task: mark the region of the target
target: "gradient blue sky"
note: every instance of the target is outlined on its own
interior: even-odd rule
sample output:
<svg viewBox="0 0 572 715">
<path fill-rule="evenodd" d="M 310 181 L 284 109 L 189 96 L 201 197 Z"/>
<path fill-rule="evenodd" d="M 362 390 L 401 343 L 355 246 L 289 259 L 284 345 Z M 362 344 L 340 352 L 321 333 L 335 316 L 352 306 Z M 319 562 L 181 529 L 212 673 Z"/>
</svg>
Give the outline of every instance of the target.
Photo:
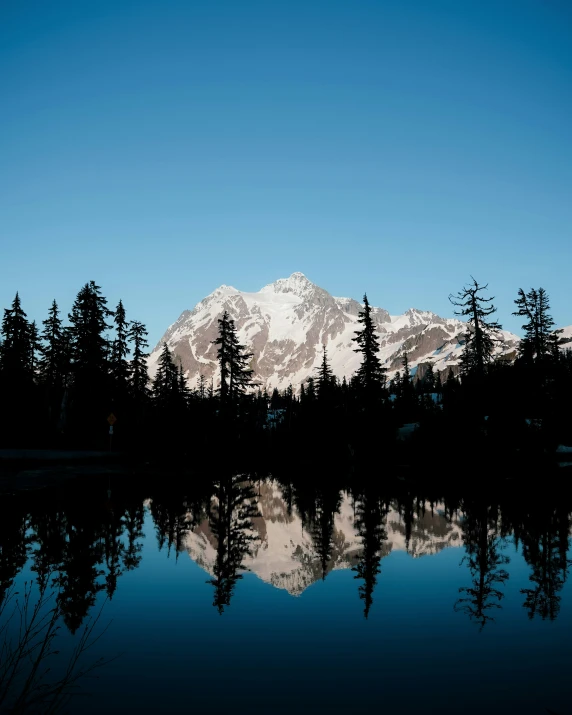
<svg viewBox="0 0 572 715">
<path fill-rule="evenodd" d="M 1 0 L 0 13 L 0 307 L 7 306 L 18 289 L 30 317 L 43 319 L 54 296 L 67 312 L 80 285 L 94 278 L 113 304 L 122 296 L 130 316 L 147 322 L 153 343 L 179 314 L 224 282 L 249 291 L 298 270 L 332 293 L 360 298 L 366 289 L 372 303 L 397 313 L 413 306 L 451 315 L 447 297 L 472 275 L 490 283 L 504 327 L 518 331 L 519 320 L 510 317 L 517 288 L 543 285 L 550 294 L 556 323 L 572 324 L 572 4 L 567 0 L 203 0 Z"/>
</svg>

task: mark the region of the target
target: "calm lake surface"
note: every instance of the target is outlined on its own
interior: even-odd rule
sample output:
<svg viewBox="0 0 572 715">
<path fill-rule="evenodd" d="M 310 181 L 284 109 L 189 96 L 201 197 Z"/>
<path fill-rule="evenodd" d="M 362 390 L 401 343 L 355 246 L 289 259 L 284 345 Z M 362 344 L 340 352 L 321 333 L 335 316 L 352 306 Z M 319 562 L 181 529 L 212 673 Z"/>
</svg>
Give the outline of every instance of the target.
<svg viewBox="0 0 572 715">
<path fill-rule="evenodd" d="M 87 664 L 101 656 L 115 659 L 81 682 L 81 693 L 68 706 L 69 713 L 208 711 L 220 713 L 365 712 L 370 713 L 546 713 L 547 707 L 561 715 L 572 712 L 572 592 L 568 578 L 571 506 L 564 497 L 533 494 L 517 497 L 508 489 L 494 499 L 482 493 L 431 493 L 400 482 L 345 491 L 324 478 L 298 484 L 242 477 L 179 480 L 175 489 L 166 478 L 141 482 L 98 480 L 60 490 L 0 497 L 0 597 L 23 589 L 26 581 L 36 584 L 48 575 L 58 596 L 64 620 L 56 638 L 60 654 L 51 658 L 55 678 L 87 623 L 102 609 L 96 632 L 106 631 L 84 657 Z"/>
</svg>

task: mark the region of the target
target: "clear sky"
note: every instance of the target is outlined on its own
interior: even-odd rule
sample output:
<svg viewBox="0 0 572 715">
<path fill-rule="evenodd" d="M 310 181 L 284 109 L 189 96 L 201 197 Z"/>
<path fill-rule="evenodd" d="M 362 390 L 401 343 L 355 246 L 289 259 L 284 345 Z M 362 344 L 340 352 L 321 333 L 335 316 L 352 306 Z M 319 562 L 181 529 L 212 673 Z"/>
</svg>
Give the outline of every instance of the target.
<svg viewBox="0 0 572 715">
<path fill-rule="evenodd" d="M 298 270 L 334 294 L 360 298 L 366 289 L 371 302 L 397 314 L 412 306 L 451 315 L 447 295 L 458 290 L 471 275 L 491 285 L 504 327 L 518 331 L 520 320 L 510 317 L 517 288 L 546 287 L 557 324 L 572 324 L 572 2 L 568 0 L 54 0 L 1 0 L 0 11 L 0 307 L 7 307 L 17 289 L 30 318 L 43 319 L 54 296 L 67 313 L 78 288 L 94 278 L 113 304 L 122 296 L 129 316 L 147 322 L 153 344 L 171 322 L 223 282 L 249 291 Z"/>
</svg>

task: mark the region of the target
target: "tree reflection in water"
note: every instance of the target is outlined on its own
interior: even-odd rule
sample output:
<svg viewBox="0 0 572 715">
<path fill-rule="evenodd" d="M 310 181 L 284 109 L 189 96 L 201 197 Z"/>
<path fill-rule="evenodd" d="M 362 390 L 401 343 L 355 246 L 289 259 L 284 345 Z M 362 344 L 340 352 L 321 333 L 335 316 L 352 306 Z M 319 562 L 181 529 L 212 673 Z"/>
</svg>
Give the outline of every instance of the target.
<svg viewBox="0 0 572 715">
<path fill-rule="evenodd" d="M 481 629 L 489 622 L 494 620 L 492 613 L 500 608 L 504 594 L 501 588 L 510 576 L 504 567 L 509 563 L 509 558 L 502 553 L 503 545 L 501 538 L 497 535 L 498 515 L 494 510 L 483 504 L 466 503 L 463 524 L 463 537 L 467 554 L 464 560 L 466 560 L 473 580 L 471 586 L 460 587 L 459 592 L 463 594 L 456 602 L 455 609 L 465 613 L 479 624 Z"/>
<path fill-rule="evenodd" d="M 567 557 L 570 529 L 570 514 L 561 507 L 551 508 L 542 506 L 539 514 L 535 514 L 534 518 L 525 518 L 522 531 L 520 535 L 523 555 L 532 570 L 530 577 L 531 587 L 520 590 L 525 597 L 523 605 L 527 610 L 529 618 L 533 619 L 537 614 L 542 619 L 555 620 L 560 610 L 561 592 L 566 580 L 571 562 Z"/>
<path fill-rule="evenodd" d="M 214 484 L 214 494 L 209 513 L 209 521 L 212 532 L 217 539 L 216 556 L 212 578 L 207 582 L 214 586 L 213 604 L 221 615 L 230 604 L 236 582 L 242 578 L 241 570 L 245 556 L 250 555 L 257 538 L 253 529 L 253 519 L 258 516 L 257 498 L 251 483 L 242 475 L 220 477 Z"/>
<path fill-rule="evenodd" d="M 387 538 L 387 532 L 385 528 L 385 522 L 389 507 L 383 504 L 380 497 L 371 491 L 363 493 L 356 501 L 355 512 L 355 525 L 358 533 L 361 538 L 362 548 L 357 565 L 353 569 L 356 573 L 355 578 L 363 581 L 358 588 L 359 597 L 364 601 L 364 616 L 367 620 L 373 601 L 373 594 L 377 581 L 377 576 L 381 571 L 380 566 L 383 545 Z"/>
<path fill-rule="evenodd" d="M 348 485 L 342 476 L 316 469 L 278 480 L 252 480 L 247 476 L 230 472 L 212 477 L 181 476 L 171 481 L 151 478 L 146 485 L 127 483 L 110 494 L 102 485 L 33 497 L 3 497 L 0 501 L 0 602 L 27 561 L 39 587 L 55 587 L 63 621 L 72 634 L 78 631 L 100 597 L 114 598 L 124 574 L 141 566 L 143 555 L 143 529 L 146 512 L 152 516 L 158 546 L 167 556 L 190 552 L 190 539 L 203 548 L 209 557 L 200 563 L 210 574 L 209 582 L 214 589 L 213 605 L 221 614 L 229 607 L 239 579 L 267 547 L 265 520 L 283 519 L 280 534 L 301 520 L 302 532 L 279 546 L 293 549 L 289 563 L 298 570 L 275 574 L 274 583 L 297 594 L 335 568 L 352 568 L 365 618 L 371 614 L 384 558 L 394 548 L 404 548 L 413 556 L 434 552 L 453 544 L 464 545 L 471 583 L 461 584 L 454 608 L 481 626 L 491 623 L 502 607 L 509 563 L 504 547 L 512 535 L 530 569 L 529 585 L 522 589 L 523 603 L 530 618 L 555 619 L 559 614 L 561 595 L 571 562 L 567 558 L 571 509 L 563 496 L 498 493 L 491 489 L 477 497 L 418 488 L 407 482 L 358 479 L 353 474 Z"/>
</svg>

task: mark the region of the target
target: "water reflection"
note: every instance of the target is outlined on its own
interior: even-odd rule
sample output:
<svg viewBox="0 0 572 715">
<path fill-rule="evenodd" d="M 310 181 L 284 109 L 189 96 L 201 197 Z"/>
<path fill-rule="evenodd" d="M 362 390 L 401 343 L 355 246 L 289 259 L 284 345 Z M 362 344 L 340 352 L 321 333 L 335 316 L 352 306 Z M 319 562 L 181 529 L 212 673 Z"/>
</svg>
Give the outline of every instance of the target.
<svg viewBox="0 0 572 715">
<path fill-rule="evenodd" d="M 222 614 L 231 604 L 238 582 L 247 570 L 269 584 L 297 596 L 334 570 L 351 569 L 365 619 L 372 613 L 383 576 L 383 560 L 394 551 L 403 551 L 415 558 L 428 556 L 452 546 L 464 546 L 468 581 L 459 583 L 451 598 L 452 606 L 482 628 L 501 613 L 511 563 L 505 549 L 510 540 L 519 545 L 530 570 L 528 587 L 521 590 L 529 617 L 554 620 L 559 613 L 562 589 L 569 571 L 570 508 L 561 496 L 533 502 L 507 494 L 496 499 L 429 492 L 399 481 L 371 483 L 362 482 L 350 488 L 326 475 L 274 479 L 226 473 L 213 478 L 179 477 L 174 486 L 165 480 L 152 479 L 145 485 L 126 482 L 112 486 L 97 482 L 91 487 L 35 497 L 5 497 L 0 500 L 0 601 L 28 560 L 38 585 L 45 587 L 50 575 L 66 627 L 75 634 L 102 594 L 113 600 L 124 574 L 142 566 L 145 514 L 151 515 L 159 550 L 178 559 L 185 553 L 207 572 L 213 591 L 213 606 Z"/>
<path fill-rule="evenodd" d="M 519 534 L 522 545 L 522 552 L 527 563 L 532 568 L 529 579 L 531 586 L 520 591 L 525 596 L 524 605 L 531 620 L 537 615 L 542 619 L 554 620 L 560 611 L 561 591 L 566 580 L 571 562 L 567 557 L 571 524 L 570 513 L 560 505 L 555 508 L 543 504 L 535 515 L 527 514 L 523 520 L 523 527 Z"/>
<path fill-rule="evenodd" d="M 472 579 L 472 585 L 459 588 L 461 595 L 455 605 L 456 610 L 462 611 L 472 620 L 476 621 L 482 629 L 487 623 L 494 620 L 492 613 L 496 609 L 500 609 L 504 594 L 502 589 L 509 576 L 505 567 L 509 562 L 509 558 L 501 552 L 505 546 L 498 534 L 498 511 L 483 504 L 467 504 L 463 520 L 463 540 L 467 554 L 466 558 Z"/>
<path fill-rule="evenodd" d="M 52 587 L 57 595 L 57 607 L 68 630 L 73 634 L 80 628 L 102 592 L 111 600 L 116 591 L 120 574 L 138 567 L 141 562 L 144 514 L 143 501 L 139 494 L 118 493 L 116 499 L 109 498 L 107 490 L 97 489 L 91 492 L 74 491 L 64 494 L 26 495 L 3 497 L 0 501 L 0 602 L 29 558 L 31 571 L 40 590 Z"/>
<path fill-rule="evenodd" d="M 380 497 L 374 493 L 364 493 L 357 499 L 355 513 L 355 524 L 358 536 L 361 540 L 361 551 L 356 565 L 353 569 L 356 573 L 355 579 L 364 581 L 358 586 L 359 597 L 364 601 L 364 615 L 367 619 L 373 602 L 373 593 L 377 583 L 377 577 L 381 570 L 380 565 L 382 557 L 388 554 L 386 522 L 389 506 L 382 503 Z"/>
<path fill-rule="evenodd" d="M 252 554 L 252 549 L 257 537 L 253 530 L 253 519 L 259 516 L 257 498 L 251 484 L 241 476 L 223 476 L 214 483 L 214 492 L 209 511 L 209 524 L 216 541 L 216 559 L 213 567 L 212 578 L 208 581 L 214 588 L 213 604 L 221 614 L 230 604 L 236 582 L 243 577 L 240 572 L 246 557 Z"/>
</svg>

